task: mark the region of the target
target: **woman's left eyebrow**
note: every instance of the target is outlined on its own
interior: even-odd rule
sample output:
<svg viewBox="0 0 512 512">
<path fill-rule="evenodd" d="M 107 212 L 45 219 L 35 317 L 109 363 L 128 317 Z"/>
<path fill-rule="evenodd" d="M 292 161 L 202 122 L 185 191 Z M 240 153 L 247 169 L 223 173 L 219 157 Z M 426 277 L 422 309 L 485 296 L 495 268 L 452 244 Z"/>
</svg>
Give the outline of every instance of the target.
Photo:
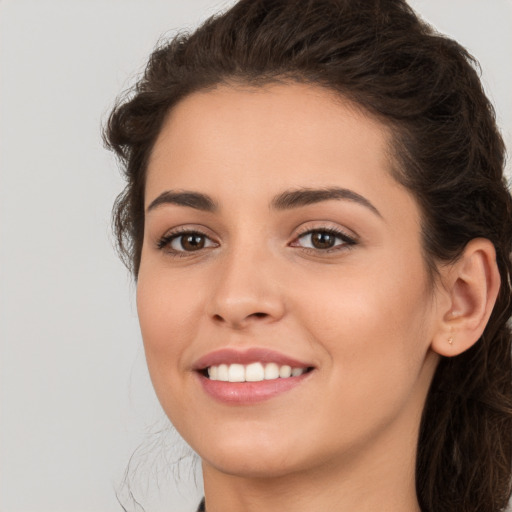
<svg viewBox="0 0 512 512">
<path fill-rule="evenodd" d="M 359 204 L 367 208 L 381 218 L 383 218 L 379 211 L 368 199 L 352 190 L 344 188 L 333 187 L 318 189 L 303 188 L 296 190 L 291 190 L 281 193 L 274 198 L 271 203 L 272 208 L 279 210 L 286 210 L 330 200 L 348 200 Z"/>
</svg>

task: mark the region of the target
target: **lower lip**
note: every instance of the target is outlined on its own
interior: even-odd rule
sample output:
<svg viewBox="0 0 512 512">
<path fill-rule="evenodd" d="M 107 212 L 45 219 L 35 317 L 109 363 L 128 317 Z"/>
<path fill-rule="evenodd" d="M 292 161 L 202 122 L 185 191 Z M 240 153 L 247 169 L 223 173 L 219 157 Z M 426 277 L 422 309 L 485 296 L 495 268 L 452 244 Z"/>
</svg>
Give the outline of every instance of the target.
<svg viewBox="0 0 512 512">
<path fill-rule="evenodd" d="M 234 383 L 222 381 L 211 380 L 201 374 L 197 374 L 200 380 L 202 386 L 206 393 L 216 400 L 220 402 L 237 405 L 251 404 L 265 401 L 280 395 L 295 388 L 303 383 L 313 372 L 311 371 L 296 377 L 281 378 L 256 382 L 242 382 Z"/>
</svg>

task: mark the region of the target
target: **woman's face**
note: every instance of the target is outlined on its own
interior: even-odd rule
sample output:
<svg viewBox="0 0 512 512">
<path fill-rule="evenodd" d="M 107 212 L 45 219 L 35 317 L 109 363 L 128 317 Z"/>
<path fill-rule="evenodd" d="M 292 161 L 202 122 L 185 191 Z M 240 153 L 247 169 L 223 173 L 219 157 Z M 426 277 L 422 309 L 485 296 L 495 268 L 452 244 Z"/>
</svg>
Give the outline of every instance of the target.
<svg viewBox="0 0 512 512">
<path fill-rule="evenodd" d="M 147 175 L 145 235 L 137 291 L 137 303 L 149 371 L 160 402 L 176 428 L 202 458 L 206 468 L 247 476 L 273 476 L 351 462 L 367 454 L 387 456 L 398 449 L 413 455 L 421 412 L 438 357 L 429 348 L 436 326 L 435 289 L 430 288 L 421 248 L 419 210 L 412 196 L 392 178 L 388 149 L 389 133 L 383 125 L 322 89 L 298 84 L 248 88 L 222 86 L 214 90 L 192 94 L 175 107 L 164 124 L 151 156 Z"/>
</svg>

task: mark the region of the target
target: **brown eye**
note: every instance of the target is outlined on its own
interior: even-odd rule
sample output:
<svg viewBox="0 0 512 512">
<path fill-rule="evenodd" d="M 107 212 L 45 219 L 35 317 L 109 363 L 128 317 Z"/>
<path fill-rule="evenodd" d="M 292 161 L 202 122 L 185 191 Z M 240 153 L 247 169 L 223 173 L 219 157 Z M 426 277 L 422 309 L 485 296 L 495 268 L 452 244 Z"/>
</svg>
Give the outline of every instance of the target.
<svg viewBox="0 0 512 512">
<path fill-rule="evenodd" d="M 176 253 L 193 252 L 201 250 L 205 248 L 213 247 L 216 245 L 210 238 L 203 234 L 198 232 L 186 232 L 184 233 L 171 235 L 166 237 L 160 241 L 159 246 L 162 250 L 165 246 L 172 252 Z"/>
<path fill-rule="evenodd" d="M 325 232 L 315 232 L 310 235 L 311 243 L 312 246 L 317 249 L 326 249 L 334 247 L 336 242 L 336 238 L 333 234 Z"/>
<path fill-rule="evenodd" d="M 193 251 L 201 249 L 205 246 L 205 238 L 203 235 L 195 234 L 187 234 L 177 238 L 177 240 L 181 245 L 182 249 L 186 251 Z"/>
<path fill-rule="evenodd" d="M 331 249 L 341 249 L 347 246 L 354 245 L 356 241 L 344 233 L 328 229 L 318 229 L 314 230 L 311 230 L 301 235 L 292 245 L 292 246 L 321 251 L 325 251 Z"/>
</svg>

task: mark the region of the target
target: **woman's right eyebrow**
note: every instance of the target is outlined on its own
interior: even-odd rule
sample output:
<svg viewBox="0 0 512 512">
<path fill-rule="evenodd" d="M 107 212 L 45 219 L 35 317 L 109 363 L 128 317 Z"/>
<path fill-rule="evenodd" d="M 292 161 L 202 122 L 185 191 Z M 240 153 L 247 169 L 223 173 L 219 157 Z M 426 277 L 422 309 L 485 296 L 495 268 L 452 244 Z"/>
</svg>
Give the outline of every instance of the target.
<svg viewBox="0 0 512 512">
<path fill-rule="evenodd" d="M 206 194 L 188 191 L 175 191 L 169 190 L 163 192 L 150 203 L 146 210 L 147 213 L 164 204 L 172 204 L 180 206 L 184 206 L 204 211 L 211 212 L 217 211 L 218 207 L 214 200 Z"/>
</svg>

